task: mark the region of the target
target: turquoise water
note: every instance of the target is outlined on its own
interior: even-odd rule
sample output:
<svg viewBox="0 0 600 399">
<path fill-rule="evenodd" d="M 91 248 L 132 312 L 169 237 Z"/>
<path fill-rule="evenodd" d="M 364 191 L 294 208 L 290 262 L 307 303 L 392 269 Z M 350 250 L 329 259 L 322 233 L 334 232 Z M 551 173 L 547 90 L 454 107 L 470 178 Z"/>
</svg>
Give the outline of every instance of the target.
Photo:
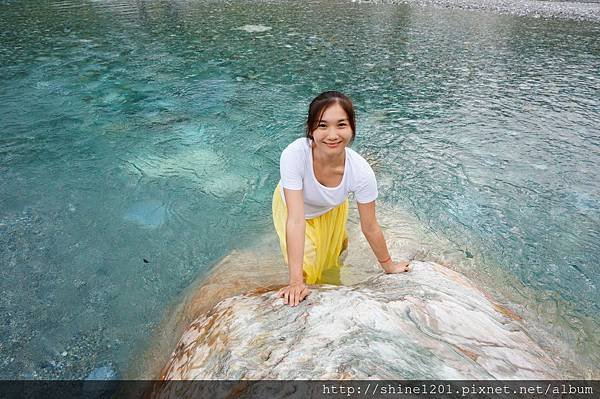
<svg viewBox="0 0 600 399">
<path fill-rule="evenodd" d="M 351 95 L 357 108 L 357 139 L 353 147 L 373 163 L 379 181 L 381 200 L 405 209 L 419 219 L 432 235 L 446 238 L 475 262 L 476 270 L 464 270 L 503 292 L 503 281 L 484 281 L 498 270 L 509 273 L 537 293 L 523 305 L 542 314 L 549 305 L 560 306 L 561 322 L 580 332 L 572 350 L 599 361 L 600 271 L 600 180 L 596 169 L 600 161 L 600 28 L 599 24 L 524 18 L 458 10 L 321 1 L 301 2 L 208 2 L 204 1 L 20 2 L 0 2 L 0 284 L 1 293 L 0 378 L 84 378 L 96 368 L 107 365 L 122 373 L 147 341 L 167 305 L 231 249 L 251 244 L 254 236 L 271 233 L 270 199 L 277 180 L 279 152 L 302 132 L 308 101 L 323 90 L 336 89 Z"/>
</svg>

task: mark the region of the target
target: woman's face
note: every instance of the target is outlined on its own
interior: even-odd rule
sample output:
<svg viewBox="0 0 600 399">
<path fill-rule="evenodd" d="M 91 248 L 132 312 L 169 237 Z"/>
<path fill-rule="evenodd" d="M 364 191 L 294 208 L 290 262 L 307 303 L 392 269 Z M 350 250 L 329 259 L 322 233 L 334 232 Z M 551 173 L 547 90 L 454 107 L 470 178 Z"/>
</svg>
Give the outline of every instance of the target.
<svg viewBox="0 0 600 399">
<path fill-rule="evenodd" d="M 334 103 L 325 110 L 317 128 L 312 132 L 314 144 L 314 148 L 323 153 L 333 155 L 343 153 L 346 147 L 350 142 L 352 138 L 352 130 L 346 112 L 338 103 Z"/>
</svg>

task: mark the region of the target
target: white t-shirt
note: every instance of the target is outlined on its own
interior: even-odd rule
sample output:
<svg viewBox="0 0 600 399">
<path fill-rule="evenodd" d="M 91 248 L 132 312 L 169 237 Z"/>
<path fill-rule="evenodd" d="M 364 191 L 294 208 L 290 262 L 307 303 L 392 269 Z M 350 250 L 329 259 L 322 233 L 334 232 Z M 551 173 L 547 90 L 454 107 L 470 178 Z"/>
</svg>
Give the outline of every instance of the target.
<svg viewBox="0 0 600 399">
<path fill-rule="evenodd" d="M 368 162 L 360 155 L 350 148 L 345 147 L 346 155 L 344 174 L 341 183 L 336 187 L 327 187 L 318 182 L 314 174 L 311 142 L 306 138 L 299 138 L 287 146 L 283 151 L 280 158 L 280 193 L 285 203 L 283 188 L 295 190 L 303 189 L 305 219 L 313 218 L 321 215 L 338 206 L 348 197 L 349 193 L 354 193 L 357 203 L 368 203 L 374 201 L 378 195 L 376 177 Z"/>
</svg>

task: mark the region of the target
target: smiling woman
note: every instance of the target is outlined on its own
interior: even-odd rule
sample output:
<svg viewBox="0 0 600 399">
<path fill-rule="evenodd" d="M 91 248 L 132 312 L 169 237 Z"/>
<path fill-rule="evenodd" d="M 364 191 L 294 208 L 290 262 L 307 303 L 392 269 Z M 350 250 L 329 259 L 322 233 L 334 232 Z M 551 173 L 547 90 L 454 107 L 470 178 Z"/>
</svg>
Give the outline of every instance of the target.
<svg viewBox="0 0 600 399">
<path fill-rule="evenodd" d="M 281 179 L 273 195 L 273 217 L 275 228 L 280 240 L 281 251 L 289 269 L 289 284 L 278 292 L 278 297 L 284 297 L 284 303 L 295 306 L 311 292 L 305 284 L 327 283 L 339 285 L 340 255 L 348 246 L 346 227 L 349 206 L 348 195 L 354 193 L 359 209 L 361 229 L 386 274 L 410 270 L 407 262 L 393 263 L 375 213 L 375 200 L 378 195 L 376 178 L 372 168 L 362 156 L 350 148 L 355 136 L 355 115 L 351 100 L 343 94 L 335 91 L 327 91 L 318 96 L 310 103 L 306 127 L 306 138 L 299 138 L 289 145 L 282 153 L 280 160 Z"/>
</svg>

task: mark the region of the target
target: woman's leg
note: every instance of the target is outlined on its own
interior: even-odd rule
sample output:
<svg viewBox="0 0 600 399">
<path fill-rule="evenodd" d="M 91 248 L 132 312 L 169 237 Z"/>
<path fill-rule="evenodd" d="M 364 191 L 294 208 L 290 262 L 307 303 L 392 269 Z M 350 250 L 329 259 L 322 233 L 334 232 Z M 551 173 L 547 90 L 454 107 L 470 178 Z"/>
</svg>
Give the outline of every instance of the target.
<svg viewBox="0 0 600 399">
<path fill-rule="evenodd" d="M 341 265 L 340 254 L 348 247 L 348 236 L 346 230 L 346 223 L 348 215 L 349 201 L 346 199 L 342 204 L 319 217 L 307 220 L 307 234 L 315 244 L 316 250 L 316 266 L 314 274 L 317 276 L 316 283 L 340 284 L 340 269 Z"/>
<path fill-rule="evenodd" d="M 285 203 L 281 197 L 279 185 L 275 189 L 273 196 L 272 207 L 273 222 L 276 232 L 279 238 L 280 248 L 285 264 L 288 264 L 286 237 L 286 232 L 287 210 Z M 316 280 L 315 270 L 316 260 L 316 254 L 314 242 L 305 233 L 305 239 L 303 261 L 303 271 L 304 279 L 307 284 L 313 284 Z M 308 222 L 307 224 L 307 230 L 309 229 Z"/>
<path fill-rule="evenodd" d="M 348 239 L 346 228 L 349 204 L 347 198 L 342 204 L 322 215 L 306 221 L 306 227 L 303 266 L 303 272 L 306 284 L 312 284 L 319 283 L 340 284 L 339 275 L 341 264 L 339 256 L 348 247 Z M 288 264 L 285 228 L 287 217 L 287 208 L 281 196 L 278 185 L 273 194 L 272 208 L 274 225 L 280 242 L 280 248 L 286 265 Z"/>
</svg>

